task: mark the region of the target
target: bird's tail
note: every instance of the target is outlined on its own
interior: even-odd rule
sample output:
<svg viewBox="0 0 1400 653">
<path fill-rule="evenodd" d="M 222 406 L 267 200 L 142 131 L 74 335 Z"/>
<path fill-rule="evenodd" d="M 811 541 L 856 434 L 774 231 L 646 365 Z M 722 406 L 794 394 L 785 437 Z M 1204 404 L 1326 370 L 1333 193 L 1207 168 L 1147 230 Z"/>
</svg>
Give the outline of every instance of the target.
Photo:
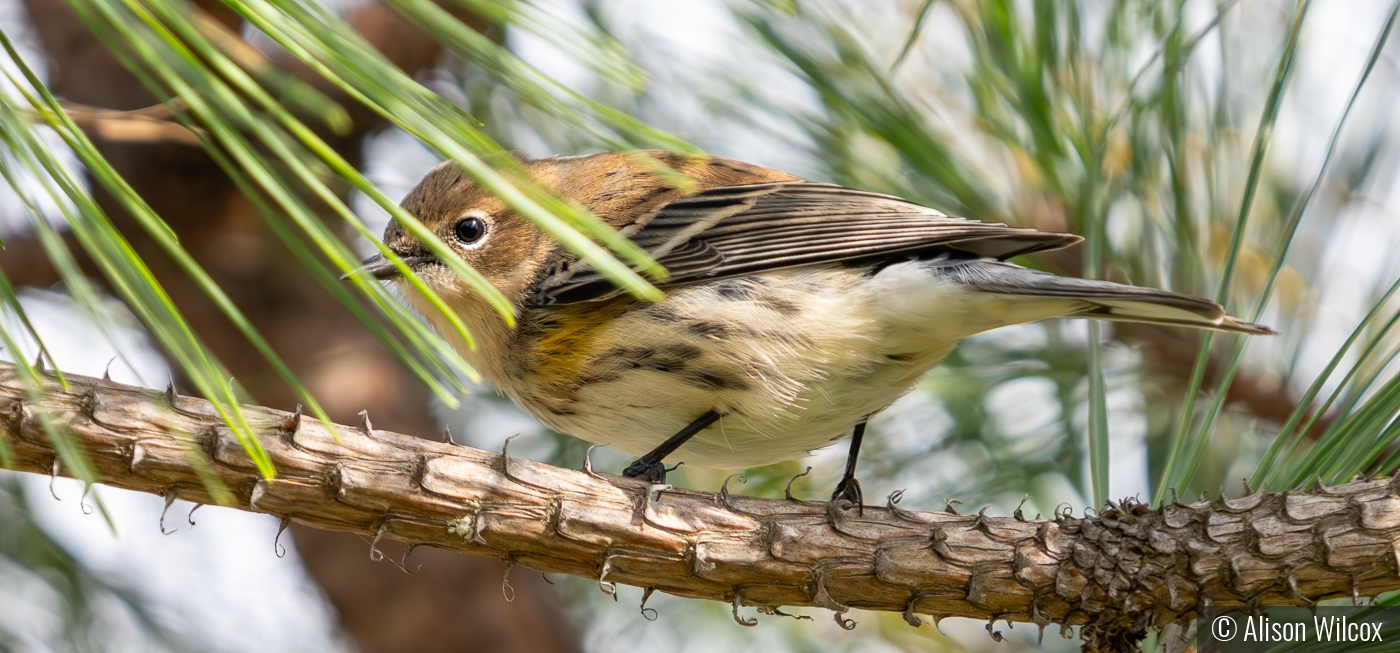
<svg viewBox="0 0 1400 653">
<path fill-rule="evenodd" d="M 1255 335 L 1273 335 L 1278 333 L 1267 327 L 1250 323 L 1227 314 L 1222 306 L 1210 300 L 1177 293 L 1110 282 L 1057 276 L 1002 262 L 980 260 L 944 268 L 945 272 L 963 283 L 986 292 L 1084 302 L 1085 307 L 1067 313 L 1063 317 L 1081 317 L 1106 320 L 1182 326 Z"/>
</svg>

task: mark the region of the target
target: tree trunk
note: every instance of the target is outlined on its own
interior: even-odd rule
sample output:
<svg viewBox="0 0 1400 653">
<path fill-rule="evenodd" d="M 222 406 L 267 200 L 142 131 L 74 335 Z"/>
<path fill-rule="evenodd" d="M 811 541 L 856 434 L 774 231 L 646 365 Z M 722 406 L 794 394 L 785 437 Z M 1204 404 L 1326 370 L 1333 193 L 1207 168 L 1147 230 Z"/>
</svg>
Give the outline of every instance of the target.
<svg viewBox="0 0 1400 653">
<path fill-rule="evenodd" d="M 618 583 L 733 604 L 736 621 L 751 626 L 742 605 L 770 614 L 782 606 L 816 606 L 834 610 L 838 622 L 850 607 L 901 612 L 912 625 L 920 614 L 987 619 L 989 633 L 997 620 L 1080 627 L 1085 651 L 1129 651 L 1149 630 L 1192 618 L 1203 605 L 1305 604 L 1336 596 L 1368 596 L 1400 587 L 1400 489 L 1395 478 L 1363 480 L 1336 487 L 1150 508 L 1141 504 L 1110 505 L 1094 518 L 1076 518 L 1066 511 L 1049 519 L 906 511 L 891 502 L 884 508 L 710 494 L 544 464 L 373 429 L 369 424 L 338 427 L 340 439 L 315 419 L 259 407 L 248 407 L 249 418 L 279 470 L 276 479 L 263 479 L 207 402 L 73 376 L 66 392 L 52 378 L 28 392 L 12 367 L 0 370 L 0 437 L 10 451 L 12 469 L 46 474 L 55 469 L 55 453 L 41 421 L 69 432 L 91 452 L 102 483 L 199 502 L 212 501 L 198 473 L 203 466 L 234 493 L 236 508 L 267 513 L 318 528 L 347 531 L 496 558 L 543 571 L 595 578 L 606 592 Z"/>
</svg>

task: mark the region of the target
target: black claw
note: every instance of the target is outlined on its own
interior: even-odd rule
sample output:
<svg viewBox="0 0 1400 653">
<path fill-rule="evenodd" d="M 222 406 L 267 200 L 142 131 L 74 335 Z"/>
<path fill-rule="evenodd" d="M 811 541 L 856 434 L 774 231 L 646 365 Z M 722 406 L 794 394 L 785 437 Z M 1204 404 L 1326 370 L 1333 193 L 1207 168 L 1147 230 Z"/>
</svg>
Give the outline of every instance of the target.
<svg viewBox="0 0 1400 653">
<path fill-rule="evenodd" d="M 646 480 L 654 484 L 661 484 L 665 483 L 666 475 L 669 470 L 659 461 L 651 462 L 644 459 L 639 459 L 627 467 L 623 473 L 623 477 L 636 478 Z"/>
<path fill-rule="evenodd" d="M 722 417 L 719 412 L 712 410 L 704 414 L 625 469 L 623 473 L 625 477 L 645 479 L 655 484 L 665 483 L 666 474 L 669 470 L 660 461 L 674 452 L 692 437 Z"/>
<path fill-rule="evenodd" d="M 857 479 L 853 477 L 844 477 L 838 484 L 832 496 L 832 502 L 838 502 L 844 500 L 859 508 L 863 506 L 863 497 L 861 487 Z"/>
</svg>

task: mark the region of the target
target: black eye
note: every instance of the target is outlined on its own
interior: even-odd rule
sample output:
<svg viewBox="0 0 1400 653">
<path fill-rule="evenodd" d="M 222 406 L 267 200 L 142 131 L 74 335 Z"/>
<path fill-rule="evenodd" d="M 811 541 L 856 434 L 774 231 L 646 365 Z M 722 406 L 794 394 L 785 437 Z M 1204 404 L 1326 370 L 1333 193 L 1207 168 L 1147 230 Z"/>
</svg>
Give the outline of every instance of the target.
<svg viewBox="0 0 1400 653">
<path fill-rule="evenodd" d="M 454 228 L 454 236 L 461 242 L 465 244 L 471 244 L 480 240 L 485 236 L 486 230 L 486 223 L 482 219 L 475 217 L 468 217 L 457 222 Z"/>
</svg>

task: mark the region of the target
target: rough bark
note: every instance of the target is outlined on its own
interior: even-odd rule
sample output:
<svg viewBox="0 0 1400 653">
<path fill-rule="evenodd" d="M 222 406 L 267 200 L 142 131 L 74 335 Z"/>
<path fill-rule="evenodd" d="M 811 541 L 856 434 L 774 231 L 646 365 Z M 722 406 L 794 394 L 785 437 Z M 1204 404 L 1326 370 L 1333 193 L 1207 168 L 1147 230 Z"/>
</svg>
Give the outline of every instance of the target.
<svg viewBox="0 0 1400 653">
<path fill-rule="evenodd" d="M 250 406 L 249 415 L 280 472 L 275 479 L 263 479 L 205 401 L 77 377 L 67 392 L 51 380 L 28 394 L 11 368 L 0 368 L 0 435 L 12 451 L 15 469 L 50 474 L 56 456 L 38 417 L 72 433 L 91 452 L 103 483 L 198 502 L 211 501 L 191 460 L 201 459 L 236 496 L 236 508 L 267 513 L 318 528 L 340 530 L 485 556 L 544 571 L 595 578 L 606 591 L 617 583 L 731 603 L 741 624 L 744 605 L 769 613 L 783 606 L 818 606 L 841 614 L 851 607 L 901 612 L 914 624 L 918 614 L 967 617 L 995 621 L 1081 626 L 1085 651 L 1128 651 L 1149 630 L 1191 617 L 1204 605 L 1306 604 L 1329 597 L 1371 595 L 1400 587 L 1400 479 L 1368 479 L 1335 487 L 1152 508 L 1139 504 L 1111 505 L 1091 519 L 1060 513 L 1049 519 L 906 511 L 891 502 L 883 508 L 745 497 L 683 490 L 585 470 L 581 472 L 374 429 L 368 424 L 339 427 L 340 441 L 318 421 L 280 411 Z"/>
</svg>

